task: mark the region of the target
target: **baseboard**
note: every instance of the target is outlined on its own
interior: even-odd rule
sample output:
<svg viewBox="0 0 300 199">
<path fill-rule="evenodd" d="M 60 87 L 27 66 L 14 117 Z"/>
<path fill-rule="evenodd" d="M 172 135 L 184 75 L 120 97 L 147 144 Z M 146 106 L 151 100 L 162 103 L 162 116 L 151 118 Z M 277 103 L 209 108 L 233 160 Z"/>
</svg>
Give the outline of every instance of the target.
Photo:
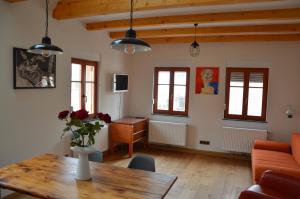
<svg viewBox="0 0 300 199">
<path fill-rule="evenodd" d="M 234 159 L 247 160 L 251 160 L 251 159 L 250 155 L 246 154 L 238 154 L 222 152 L 207 151 L 203 150 L 193 149 L 183 147 L 179 147 L 170 145 L 156 144 L 152 143 L 148 145 L 151 148 L 165 150 L 180 152 L 188 153 L 205 155 L 217 157 L 224 158 Z"/>
</svg>

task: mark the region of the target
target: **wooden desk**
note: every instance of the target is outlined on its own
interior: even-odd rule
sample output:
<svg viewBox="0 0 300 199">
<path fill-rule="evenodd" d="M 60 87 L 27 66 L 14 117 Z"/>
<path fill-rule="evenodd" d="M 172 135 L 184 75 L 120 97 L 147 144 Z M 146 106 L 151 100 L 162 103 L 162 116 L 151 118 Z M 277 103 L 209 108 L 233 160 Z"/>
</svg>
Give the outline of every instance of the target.
<svg viewBox="0 0 300 199">
<path fill-rule="evenodd" d="M 177 179 L 177 176 L 169 176 L 157 173 L 106 165 L 106 164 L 90 162 L 92 178 L 90 181 L 75 181 L 75 172 L 78 160 L 73 158 L 59 157 L 50 154 L 46 154 L 32 159 L 23 161 L 0 169 L 0 188 L 7 189 L 45 199 L 78 199 L 82 198 L 97 199 L 101 198 L 110 199 L 123 199 L 127 198 L 134 199 L 156 199 L 164 197 Z"/>
<path fill-rule="evenodd" d="M 125 143 L 129 145 L 129 157 L 131 157 L 133 152 L 133 145 L 135 142 L 142 141 L 144 142 L 144 147 L 147 147 L 148 143 L 148 119 L 146 118 L 142 118 L 129 117 L 114 121 L 110 124 L 109 129 L 109 144 L 110 152 L 113 153 L 114 151 L 115 143 Z"/>
</svg>

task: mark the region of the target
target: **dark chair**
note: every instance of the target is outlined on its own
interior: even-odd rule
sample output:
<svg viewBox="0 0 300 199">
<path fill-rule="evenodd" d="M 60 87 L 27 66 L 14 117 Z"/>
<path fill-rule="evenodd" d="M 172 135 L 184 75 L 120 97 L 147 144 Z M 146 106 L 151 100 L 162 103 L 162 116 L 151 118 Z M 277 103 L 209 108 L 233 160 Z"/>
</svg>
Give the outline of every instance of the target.
<svg viewBox="0 0 300 199">
<path fill-rule="evenodd" d="M 101 151 L 96 151 L 96 152 L 89 154 L 89 155 L 88 157 L 89 161 L 98 162 L 103 162 L 103 155 Z"/>
<path fill-rule="evenodd" d="M 138 169 L 148 171 L 155 172 L 155 162 L 153 158 L 148 156 L 135 156 L 131 161 L 128 166 L 128 168 L 134 169 Z"/>
</svg>

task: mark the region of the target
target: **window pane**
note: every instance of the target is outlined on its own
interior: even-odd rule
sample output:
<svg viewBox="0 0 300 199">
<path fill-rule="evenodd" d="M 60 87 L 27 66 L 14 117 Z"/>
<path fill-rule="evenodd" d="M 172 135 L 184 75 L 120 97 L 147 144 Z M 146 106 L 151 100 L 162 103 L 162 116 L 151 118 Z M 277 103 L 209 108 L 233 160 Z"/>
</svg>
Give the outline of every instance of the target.
<svg viewBox="0 0 300 199">
<path fill-rule="evenodd" d="M 247 115 L 252 116 L 262 116 L 262 110 L 263 92 L 263 88 L 249 88 L 248 105 Z"/>
<path fill-rule="evenodd" d="M 94 106 L 95 102 L 94 101 L 94 85 L 95 87 L 94 83 L 86 83 L 85 88 L 86 94 L 85 109 L 90 113 L 88 114 L 92 114 L 95 113 Z"/>
<path fill-rule="evenodd" d="M 187 76 L 186 78 L 187 73 L 186 72 L 178 71 L 174 73 L 174 84 L 177 85 L 186 85 L 186 80 Z"/>
<path fill-rule="evenodd" d="M 81 83 L 76 82 L 72 82 L 71 85 L 71 106 L 73 107 L 73 111 L 77 111 L 77 110 L 81 109 Z"/>
<path fill-rule="evenodd" d="M 76 64 L 72 63 L 72 75 L 71 80 L 74 81 L 81 81 L 81 66 L 80 64 Z"/>
<path fill-rule="evenodd" d="M 87 65 L 86 68 L 86 81 L 90 81 L 94 82 L 95 71 L 95 67 L 93 66 L 91 66 Z"/>
<path fill-rule="evenodd" d="M 263 82 L 264 74 L 262 73 L 250 73 L 249 86 L 250 87 L 258 87 L 262 88 L 263 86 Z"/>
<path fill-rule="evenodd" d="M 174 86 L 174 90 L 173 105 L 173 110 L 176 111 L 183 111 L 184 113 L 185 109 L 185 102 L 186 98 L 185 100 L 186 94 L 186 86 Z"/>
<path fill-rule="evenodd" d="M 231 114 L 238 115 L 242 115 L 243 103 L 243 87 L 230 87 L 229 105 L 229 108 L 228 113 Z"/>
<path fill-rule="evenodd" d="M 244 86 L 244 73 L 240 72 L 233 72 L 231 73 L 230 82 L 230 86 Z"/>
<path fill-rule="evenodd" d="M 169 110 L 169 85 L 158 85 L 158 89 L 157 104 L 157 109 L 160 110 Z"/>
<path fill-rule="evenodd" d="M 170 84 L 170 72 L 168 71 L 159 71 L 158 76 L 158 84 Z"/>
</svg>

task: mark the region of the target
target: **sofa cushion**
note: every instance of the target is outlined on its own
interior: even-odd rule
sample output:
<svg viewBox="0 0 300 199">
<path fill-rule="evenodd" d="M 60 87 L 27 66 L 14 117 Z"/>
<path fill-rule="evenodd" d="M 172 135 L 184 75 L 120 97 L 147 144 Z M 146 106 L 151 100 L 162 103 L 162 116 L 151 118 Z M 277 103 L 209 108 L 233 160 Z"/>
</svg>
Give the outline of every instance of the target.
<svg viewBox="0 0 300 199">
<path fill-rule="evenodd" d="M 254 149 L 259 149 L 264 150 L 275 151 L 282 152 L 291 153 L 291 148 L 289 144 L 280 142 L 273 141 L 267 140 L 255 140 L 254 147 Z"/>
<path fill-rule="evenodd" d="M 300 133 L 294 133 L 293 132 L 291 142 L 292 152 L 294 159 L 298 162 L 296 163 L 300 164 Z"/>
<path fill-rule="evenodd" d="M 252 152 L 252 162 L 253 178 L 254 182 L 258 182 L 263 172 L 267 170 L 272 170 L 287 174 L 289 175 L 296 176 L 300 177 L 300 166 L 296 161 L 291 154 L 280 152 L 264 150 L 257 149 L 253 149 Z"/>
</svg>

